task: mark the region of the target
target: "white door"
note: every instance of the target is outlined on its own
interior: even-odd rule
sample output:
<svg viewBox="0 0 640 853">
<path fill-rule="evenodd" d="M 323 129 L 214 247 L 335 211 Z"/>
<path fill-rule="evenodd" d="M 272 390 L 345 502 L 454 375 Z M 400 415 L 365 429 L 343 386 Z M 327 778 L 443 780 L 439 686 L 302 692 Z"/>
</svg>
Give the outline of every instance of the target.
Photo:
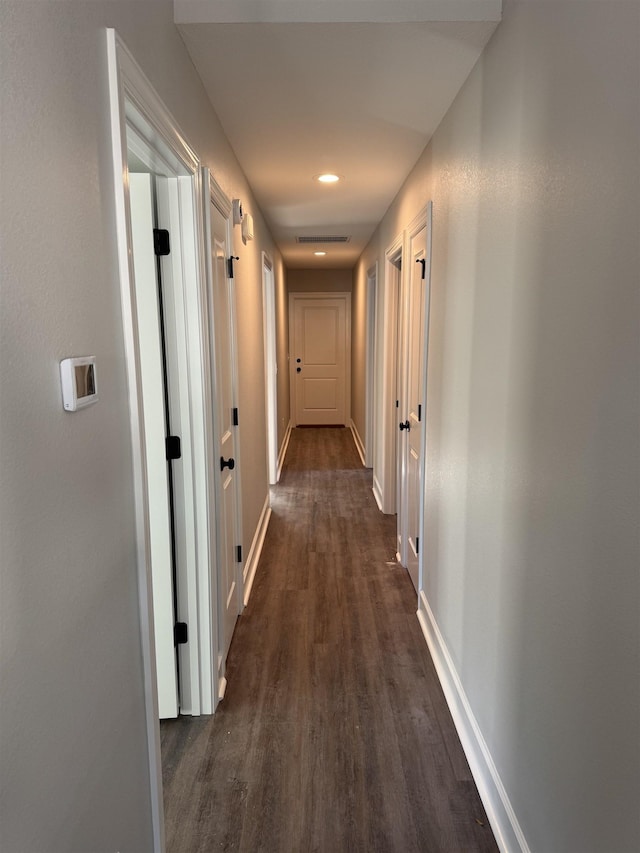
<svg viewBox="0 0 640 853">
<path fill-rule="evenodd" d="M 166 432 L 165 390 L 161 317 L 158 299 L 157 261 L 154 249 L 154 235 L 155 215 L 153 201 L 153 177 L 148 174 L 130 174 L 129 180 L 133 253 L 143 409 L 144 414 L 145 456 L 147 472 L 154 631 L 159 713 L 160 718 L 176 717 L 178 713 L 178 687 L 174 631 L 174 575 L 170 486 L 165 444 Z"/>
<path fill-rule="evenodd" d="M 291 350 L 290 354 L 293 398 L 293 410 L 296 425 L 347 425 L 348 409 L 348 344 L 350 328 L 350 294 L 315 294 L 311 296 L 292 295 L 290 305 Z"/>
<path fill-rule="evenodd" d="M 408 352 L 407 367 L 405 437 L 406 515 L 406 528 L 407 542 L 406 552 L 407 568 L 417 592 L 419 583 L 419 558 L 420 506 L 424 419 L 423 415 L 425 379 L 426 311 L 428 282 L 426 276 L 426 223 L 416 233 L 411 235 L 409 257 L 407 315 Z"/>
<path fill-rule="evenodd" d="M 242 562 L 238 500 L 239 480 L 238 447 L 238 412 L 236 400 L 236 379 L 235 308 L 234 280 L 230 275 L 231 242 L 229 235 L 229 221 L 212 199 L 209 201 L 210 265 L 210 284 L 213 325 L 215 377 L 214 416 L 216 423 L 218 489 L 217 516 L 218 548 L 218 585 L 219 619 L 218 644 L 219 652 L 218 669 L 219 679 L 223 680 L 225 663 L 242 600 Z"/>
</svg>

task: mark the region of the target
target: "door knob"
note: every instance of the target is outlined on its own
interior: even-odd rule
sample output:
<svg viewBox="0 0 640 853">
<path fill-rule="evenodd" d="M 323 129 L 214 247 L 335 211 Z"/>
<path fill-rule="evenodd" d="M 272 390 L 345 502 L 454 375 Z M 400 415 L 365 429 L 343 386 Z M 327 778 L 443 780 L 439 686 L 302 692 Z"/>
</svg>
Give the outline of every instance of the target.
<svg viewBox="0 0 640 853">
<path fill-rule="evenodd" d="M 400 423 L 399 426 L 400 431 L 401 431 L 405 430 L 410 431 L 410 423 L 407 419 L 404 423 Z"/>
<path fill-rule="evenodd" d="M 225 468 L 229 468 L 229 470 L 233 470 L 235 467 L 235 461 L 232 457 L 225 461 L 224 457 L 220 457 L 220 468 L 222 472 Z"/>
</svg>

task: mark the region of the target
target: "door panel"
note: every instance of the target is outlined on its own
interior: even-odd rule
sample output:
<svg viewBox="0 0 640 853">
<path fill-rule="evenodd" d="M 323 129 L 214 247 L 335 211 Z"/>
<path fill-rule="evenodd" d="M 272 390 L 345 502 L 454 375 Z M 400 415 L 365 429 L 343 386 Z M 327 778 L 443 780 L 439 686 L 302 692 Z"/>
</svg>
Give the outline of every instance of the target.
<svg viewBox="0 0 640 853">
<path fill-rule="evenodd" d="M 236 360 L 235 345 L 235 312 L 233 279 L 228 278 L 227 260 L 231 255 L 227 220 L 214 203 L 209 202 L 211 269 L 211 287 L 214 329 L 214 354 L 216 385 L 215 411 L 219 464 L 218 468 L 219 476 L 217 522 L 219 565 L 218 582 L 219 618 L 219 676 L 224 674 L 224 665 L 241 605 L 241 565 L 237 559 L 237 547 L 240 543 L 240 530 L 238 508 L 239 468 L 238 463 L 238 427 L 234 424 Z"/>
<path fill-rule="evenodd" d="M 176 717 L 178 713 L 178 683 L 173 629 L 174 623 L 174 581 L 173 577 L 169 480 L 165 449 L 165 387 L 163 371 L 161 324 L 158 297 L 157 269 L 153 243 L 154 214 L 152 176 L 147 174 L 130 174 L 129 179 L 132 236 L 141 379 L 145 440 L 145 458 L 147 473 L 154 632 L 159 712 L 160 718 Z"/>
<path fill-rule="evenodd" d="M 422 413 L 423 408 L 426 325 L 425 302 L 428 283 L 424 277 L 426 261 L 426 224 L 410 239 L 410 252 L 409 289 L 407 303 L 408 350 L 407 367 L 407 419 L 409 426 L 406 437 L 407 521 L 407 568 L 417 592 L 419 579 L 419 554 L 421 466 L 423 418 Z"/>
<path fill-rule="evenodd" d="M 347 357 L 348 301 L 345 295 L 326 297 L 306 297 L 297 295 L 292 297 L 292 384 L 295 402 L 294 409 L 296 425 L 347 425 Z"/>
</svg>

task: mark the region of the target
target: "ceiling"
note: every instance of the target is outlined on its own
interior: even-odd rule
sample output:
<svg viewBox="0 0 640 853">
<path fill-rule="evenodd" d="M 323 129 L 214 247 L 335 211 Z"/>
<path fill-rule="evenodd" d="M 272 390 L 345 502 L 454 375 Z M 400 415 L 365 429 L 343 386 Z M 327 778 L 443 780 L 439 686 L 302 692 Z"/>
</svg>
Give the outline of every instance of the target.
<svg viewBox="0 0 640 853">
<path fill-rule="evenodd" d="M 352 267 L 477 60 L 499 20 L 502 0 L 241 0 L 174 0 L 175 20 L 212 103 L 289 268 Z M 349 237 L 348 242 L 320 244 L 298 243 L 297 237 Z M 344 178 L 336 185 L 321 185 L 313 177 L 328 170 Z M 314 249 L 328 252 L 325 257 L 315 257 Z"/>
</svg>

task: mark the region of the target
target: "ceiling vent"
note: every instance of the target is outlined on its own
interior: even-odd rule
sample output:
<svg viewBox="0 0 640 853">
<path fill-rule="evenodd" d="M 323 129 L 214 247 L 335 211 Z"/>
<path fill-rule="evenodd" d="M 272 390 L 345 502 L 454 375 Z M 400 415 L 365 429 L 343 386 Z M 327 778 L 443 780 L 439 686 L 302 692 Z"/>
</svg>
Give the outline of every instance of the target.
<svg viewBox="0 0 640 853">
<path fill-rule="evenodd" d="M 350 242 L 351 236 L 330 235 L 310 236 L 296 236 L 296 242 L 300 244 L 340 243 L 346 243 Z"/>
</svg>

